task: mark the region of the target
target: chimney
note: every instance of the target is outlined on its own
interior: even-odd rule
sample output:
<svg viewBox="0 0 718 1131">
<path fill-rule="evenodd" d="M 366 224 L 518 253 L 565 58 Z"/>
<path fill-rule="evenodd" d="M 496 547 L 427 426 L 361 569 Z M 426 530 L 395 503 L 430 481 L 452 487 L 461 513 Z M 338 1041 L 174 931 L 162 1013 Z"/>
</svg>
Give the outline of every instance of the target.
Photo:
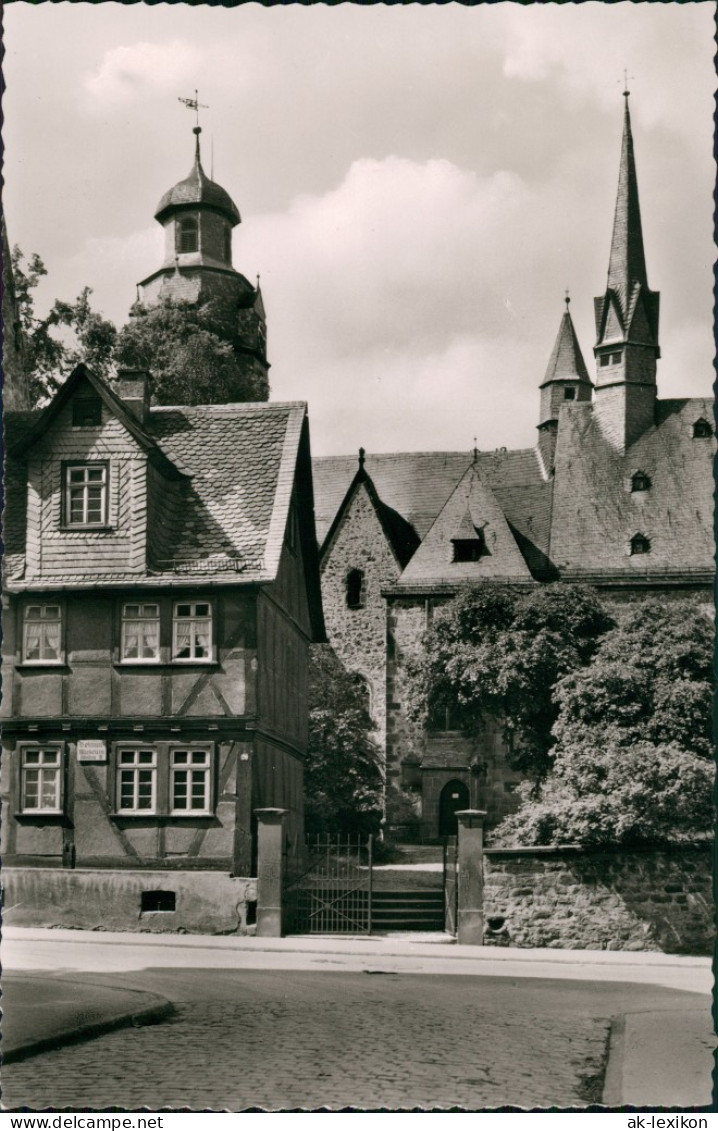
<svg viewBox="0 0 718 1131">
<path fill-rule="evenodd" d="M 127 409 L 144 425 L 148 421 L 150 402 L 150 374 L 147 369 L 119 369 L 113 385 L 114 392 L 122 401 Z"/>
</svg>

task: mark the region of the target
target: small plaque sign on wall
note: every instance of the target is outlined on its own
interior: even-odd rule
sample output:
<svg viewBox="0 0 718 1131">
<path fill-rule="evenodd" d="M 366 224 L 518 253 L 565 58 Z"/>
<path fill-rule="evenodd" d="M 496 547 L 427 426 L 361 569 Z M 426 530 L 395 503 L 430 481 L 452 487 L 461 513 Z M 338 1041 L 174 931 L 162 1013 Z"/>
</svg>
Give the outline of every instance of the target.
<svg viewBox="0 0 718 1131">
<path fill-rule="evenodd" d="M 101 739 L 85 739 L 77 741 L 77 753 L 78 761 L 83 762 L 104 762 L 107 758 L 107 750 L 105 741 Z"/>
</svg>

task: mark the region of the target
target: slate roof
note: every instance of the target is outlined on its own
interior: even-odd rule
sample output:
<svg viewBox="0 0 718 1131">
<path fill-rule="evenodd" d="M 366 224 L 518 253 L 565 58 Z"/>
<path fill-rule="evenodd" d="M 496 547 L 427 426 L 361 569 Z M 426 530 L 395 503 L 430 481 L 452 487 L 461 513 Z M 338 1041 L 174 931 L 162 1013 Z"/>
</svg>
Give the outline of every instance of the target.
<svg viewBox="0 0 718 1131">
<path fill-rule="evenodd" d="M 713 402 L 707 398 L 656 401 L 656 425 L 648 429 L 622 454 L 606 442 L 593 416 L 590 404 L 571 404 L 562 409 L 556 452 L 550 556 L 562 576 L 591 577 L 598 576 L 639 580 L 643 577 L 712 574 L 714 567 L 713 500 L 714 486 L 712 468 L 715 449 L 714 439 L 693 439 L 693 424 L 699 419 L 713 420 Z M 630 538 L 638 532 L 650 540 L 650 555 L 630 555 Z M 637 470 L 648 474 L 651 484 L 647 491 L 631 491 L 631 477 Z"/>
<path fill-rule="evenodd" d="M 531 581 L 531 575 L 494 493 L 484 480 L 477 466 L 472 464 L 461 478 L 424 539 L 392 590 L 395 594 L 408 589 L 431 589 L 438 583 L 460 584 L 472 581 L 491 580 Z M 474 538 L 479 531 L 485 550 L 476 561 L 454 561 L 452 542 L 465 528 Z"/>
<path fill-rule="evenodd" d="M 239 583 L 272 581 L 277 575 L 302 434 L 306 426 L 306 404 L 297 402 L 165 407 L 152 408 L 141 433 L 175 471 L 175 478 L 162 500 L 166 522 L 162 543 L 172 548 L 173 557 L 149 562 L 153 578 L 162 581 L 192 576 L 228 580 Z M 6 432 L 16 458 L 8 460 L 7 499 L 4 521 L 7 575 L 17 577 L 23 565 L 26 522 L 23 453 L 29 441 L 36 437 L 41 413 L 6 413 Z M 136 574 L 94 575 L 90 579 L 139 581 Z M 305 504 L 311 509 L 311 487 Z M 73 570 L 72 583 L 82 580 Z"/>
<path fill-rule="evenodd" d="M 381 500 L 409 522 L 420 539 L 424 537 L 474 458 L 471 452 L 410 452 L 365 455 L 365 467 Z M 547 569 L 552 482 L 544 477 L 537 449 L 521 449 L 512 451 L 500 450 L 478 453 L 477 466 L 483 482 L 492 490 L 503 511 L 530 568 L 539 571 Z M 323 542 L 352 482 L 356 469 L 356 458 L 352 456 L 336 456 L 313 459 L 315 510 L 319 543 Z"/>
<path fill-rule="evenodd" d="M 567 308 L 562 317 L 558 333 L 547 367 L 543 384 L 545 385 L 554 381 L 567 379 L 574 380 L 578 379 L 592 385 L 583 357 L 570 313 Z"/>
<path fill-rule="evenodd" d="M 223 213 L 234 226 L 241 222 L 239 211 L 226 190 L 208 178 L 201 165 L 199 140 L 199 133 L 196 132 L 196 148 L 194 164 L 188 176 L 174 186 L 163 195 L 156 210 L 155 217 L 161 223 L 171 209 L 196 204 L 201 204 L 215 209 Z"/>
<path fill-rule="evenodd" d="M 705 583 L 714 574 L 713 483 L 712 464 L 716 441 L 693 438 L 693 424 L 700 418 L 713 421 L 713 401 L 709 398 L 656 400 L 656 422 L 623 455 L 607 444 L 594 420 L 592 402 L 572 402 L 561 407 L 554 478 L 544 479 L 537 449 L 479 453 L 476 467 L 482 483 L 491 489 L 531 575 L 540 581 L 558 577 L 597 581 L 656 583 L 665 580 Z M 366 455 L 365 466 L 380 498 L 408 521 L 423 541 L 472 461 L 470 452 L 415 452 Z M 357 466 L 353 456 L 314 459 L 315 508 L 318 536 L 321 542 L 340 508 Z M 452 591 L 451 569 L 440 568 L 437 556 L 434 569 L 415 577 L 414 583 L 437 592 Z M 640 532 L 652 543 L 648 555 L 630 555 L 630 538 Z M 631 477 L 638 470 L 649 475 L 652 484 L 647 492 L 632 492 Z M 417 571 L 418 549 L 398 584 L 407 587 Z M 455 514 L 453 530 L 445 532 L 449 542 L 466 517 L 466 504 Z M 443 549 L 443 564 L 450 565 Z"/>
<path fill-rule="evenodd" d="M 159 447 L 178 469 L 190 477 L 183 489 L 182 504 L 176 516 L 172 541 L 176 549 L 174 560 L 178 564 L 200 559 L 239 558 L 243 563 L 242 580 L 269 580 L 276 575 L 285 528 L 301 430 L 307 409 L 303 403 L 203 405 L 152 408 L 149 428 Z"/>
</svg>

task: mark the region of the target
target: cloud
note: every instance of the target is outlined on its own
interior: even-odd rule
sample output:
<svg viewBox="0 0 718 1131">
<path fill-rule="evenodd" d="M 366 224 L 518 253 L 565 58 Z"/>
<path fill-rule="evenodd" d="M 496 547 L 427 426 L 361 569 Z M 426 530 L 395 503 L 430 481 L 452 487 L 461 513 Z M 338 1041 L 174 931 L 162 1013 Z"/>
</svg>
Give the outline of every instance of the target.
<svg viewBox="0 0 718 1131">
<path fill-rule="evenodd" d="M 85 82 L 85 89 L 91 95 L 94 109 L 127 105 L 151 94 L 163 94 L 175 91 L 185 84 L 194 82 L 194 77 L 204 65 L 201 52 L 191 44 L 181 39 L 174 39 L 170 42 L 158 43 L 144 41 L 111 49 L 105 53 L 97 69 Z"/>
<path fill-rule="evenodd" d="M 503 71 L 506 76 L 527 83 L 554 82 L 571 97 L 607 109 L 615 105 L 624 81 L 624 68 L 628 69 L 629 87 L 635 94 L 632 108 L 634 119 L 651 128 L 661 123 L 680 130 L 691 117 L 711 117 L 708 106 L 716 85 L 712 61 L 714 50 L 714 5 L 692 4 L 621 4 L 618 23 L 615 6 L 601 3 L 579 5 L 504 5 L 503 29 L 505 38 Z M 669 89 L 663 77 L 676 66 L 676 58 L 692 58 L 695 64 L 690 83 L 684 84 L 677 99 L 675 88 Z M 702 55 L 704 66 L 695 65 Z"/>
</svg>

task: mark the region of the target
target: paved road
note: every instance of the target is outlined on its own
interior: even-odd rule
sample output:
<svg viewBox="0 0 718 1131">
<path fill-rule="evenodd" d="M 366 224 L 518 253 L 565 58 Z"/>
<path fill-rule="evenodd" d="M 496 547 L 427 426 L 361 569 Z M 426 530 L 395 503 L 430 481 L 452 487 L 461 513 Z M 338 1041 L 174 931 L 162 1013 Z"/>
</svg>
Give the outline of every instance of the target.
<svg viewBox="0 0 718 1131">
<path fill-rule="evenodd" d="M 254 1106 L 272 1110 L 322 1107 L 398 1108 L 583 1106 L 601 1099 L 595 1081 L 601 1078 L 610 1018 L 622 1012 L 693 1007 L 701 998 L 678 990 L 645 985 L 402 973 L 378 973 L 377 963 L 365 963 L 372 972 L 172 968 L 134 969 L 115 976 L 85 974 L 86 981 L 155 991 L 174 1001 L 175 1017 L 153 1027 L 123 1030 L 5 1067 L 3 1078 L 5 1107 L 105 1108 L 182 1107 L 235 1111 Z"/>
</svg>

